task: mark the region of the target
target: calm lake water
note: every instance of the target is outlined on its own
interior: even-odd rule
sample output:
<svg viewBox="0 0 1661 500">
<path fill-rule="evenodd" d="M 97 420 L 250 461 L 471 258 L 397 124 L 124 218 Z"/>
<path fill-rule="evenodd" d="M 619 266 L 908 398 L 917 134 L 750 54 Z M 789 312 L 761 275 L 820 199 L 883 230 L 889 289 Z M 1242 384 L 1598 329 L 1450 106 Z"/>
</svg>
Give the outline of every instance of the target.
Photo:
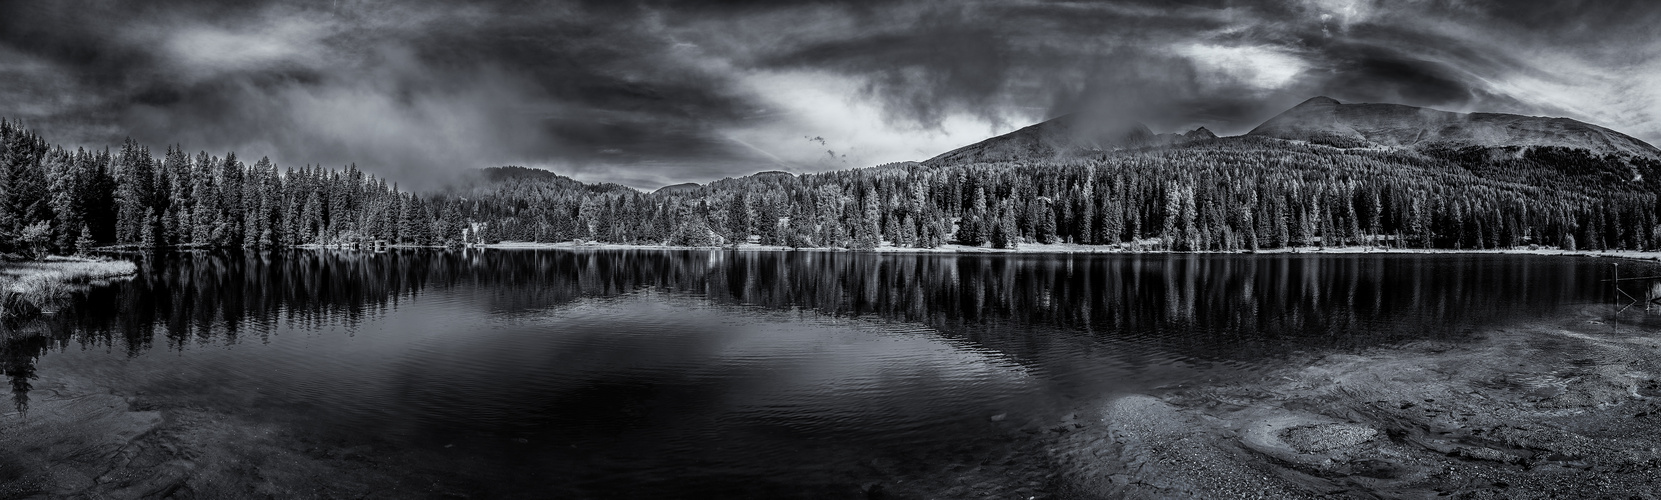
<svg viewBox="0 0 1661 500">
<path fill-rule="evenodd" d="M 1253 376 L 1309 356 L 1429 338 L 1456 341 L 1498 324 L 1559 315 L 1608 299 L 1608 260 L 1516 255 L 1224 255 L 1005 256 L 703 251 L 403 251 L 378 254 L 298 251 L 277 253 L 182 253 L 151 257 L 136 280 L 88 291 L 57 315 L 19 327 L 46 333 L 1 346 L 15 406 L 26 407 L 32 383 L 67 375 L 96 378 L 115 391 L 220 411 L 286 428 L 291 436 L 430 458 L 430 466 L 490 496 L 565 497 L 856 496 L 876 482 L 941 470 L 951 464 L 1015 460 L 1049 435 L 1021 427 L 1087 409 L 1106 397 L 1178 384 Z"/>
</svg>

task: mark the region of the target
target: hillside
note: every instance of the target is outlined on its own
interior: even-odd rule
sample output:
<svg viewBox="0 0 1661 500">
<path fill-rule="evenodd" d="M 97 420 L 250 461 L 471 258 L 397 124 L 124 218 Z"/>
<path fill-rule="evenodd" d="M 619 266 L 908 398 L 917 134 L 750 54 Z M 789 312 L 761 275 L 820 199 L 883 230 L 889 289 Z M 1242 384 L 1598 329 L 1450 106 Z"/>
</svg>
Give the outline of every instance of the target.
<svg viewBox="0 0 1661 500">
<path fill-rule="evenodd" d="M 527 184 L 547 186 L 557 186 L 563 189 L 583 190 L 595 193 L 602 193 L 622 191 L 630 191 L 634 189 L 615 183 L 587 183 L 547 170 L 514 166 L 501 166 L 480 169 L 484 183 L 471 182 L 451 187 L 474 191 L 475 196 L 480 194 L 479 190 L 503 189 L 502 184 Z"/>
<path fill-rule="evenodd" d="M 500 182 L 512 180 L 546 180 L 569 179 L 552 171 L 515 166 L 502 166 L 500 167 L 488 167 L 481 170 L 486 180 L 492 182 Z"/>
<path fill-rule="evenodd" d="M 655 194 L 683 194 L 693 192 L 702 187 L 699 183 L 684 183 L 665 186 L 654 191 Z"/>
<path fill-rule="evenodd" d="M 944 153 L 922 163 L 931 166 L 970 163 L 991 163 L 1013 161 L 1037 161 L 1059 159 L 1085 154 L 1119 149 L 1184 143 L 1189 141 L 1216 138 L 1214 134 L 1202 127 L 1185 134 L 1155 134 L 1146 126 L 1140 123 L 1110 119 L 1087 118 L 1078 114 L 1068 114 Z"/>
<path fill-rule="evenodd" d="M 1616 131 L 1566 118 L 1537 117 L 1495 113 L 1458 113 L 1397 104 L 1344 104 L 1328 97 L 1314 97 L 1284 112 L 1250 131 L 1247 135 L 1304 141 L 1341 147 L 1403 147 L 1407 148 L 1516 147 L 1550 146 L 1583 149 L 1595 154 L 1619 153 L 1661 158 L 1661 149 Z"/>
</svg>

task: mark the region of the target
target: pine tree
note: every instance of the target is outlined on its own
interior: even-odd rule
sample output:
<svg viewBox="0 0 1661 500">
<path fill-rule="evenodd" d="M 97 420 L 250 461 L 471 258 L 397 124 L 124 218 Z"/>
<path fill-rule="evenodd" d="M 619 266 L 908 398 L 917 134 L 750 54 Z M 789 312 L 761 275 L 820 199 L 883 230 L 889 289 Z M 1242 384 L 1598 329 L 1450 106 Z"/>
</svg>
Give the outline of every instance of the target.
<svg viewBox="0 0 1661 500">
<path fill-rule="evenodd" d="M 192 196 L 189 223 L 191 233 L 190 240 L 192 244 L 205 246 L 217 244 L 212 238 L 213 232 L 217 224 L 218 206 L 218 192 L 214 182 L 215 174 L 212 166 L 216 161 L 204 151 L 198 154 L 192 168 Z"/>
<path fill-rule="evenodd" d="M 179 144 L 169 148 L 161 173 L 168 179 L 165 194 L 167 198 L 165 202 L 168 215 L 165 220 L 168 244 L 188 244 L 193 231 L 190 220 L 190 214 L 195 184 L 192 176 L 190 158 Z"/>
<path fill-rule="evenodd" d="M 41 160 L 47 150 L 44 141 L 23 130 L 8 125 L 0 128 L 0 246 L 21 246 L 9 245 L 22 235 L 23 231 L 37 223 L 51 219 L 47 180 L 41 167 Z"/>
<path fill-rule="evenodd" d="M 79 234 L 73 245 L 76 253 L 80 255 L 89 255 L 96 245 L 96 243 L 92 236 L 92 231 L 84 222 L 79 230 Z"/>
<path fill-rule="evenodd" d="M 900 240 L 899 245 L 909 247 L 921 247 L 920 237 L 918 229 L 918 224 L 912 215 L 908 213 L 903 218 L 899 224 L 898 230 L 900 235 Z"/>
<path fill-rule="evenodd" d="M 244 231 L 244 216 L 245 206 L 243 196 L 245 173 L 246 168 L 236 157 L 235 152 L 228 153 L 219 166 L 219 176 L 217 180 L 219 199 L 219 212 L 215 219 L 217 223 L 214 228 L 216 235 L 214 244 L 228 246 L 242 244 Z"/>
<path fill-rule="evenodd" d="M 985 223 L 979 215 L 971 215 L 959 221 L 956 233 L 956 239 L 958 244 L 968 246 L 980 246 L 986 243 L 987 236 L 984 227 Z"/>
<path fill-rule="evenodd" d="M 324 243 L 321 233 L 325 225 L 323 221 L 323 202 L 317 191 L 310 191 L 306 196 L 304 203 L 301 207 L 296 228 L 296 240 L 305 243 Z"/>
<path fill-rule="evenodd" d="M 116 186 L 117 220 L 116 241 L 123 244 L 140 244 L 145 237 L 145 221 L 154 205 L 155 187 L 155 174 L 153 160 L 146 149 L 129 138 L 123 145 L 116 165 Z"/>
<path fill-rule="evenodd" d="M 1012 212 L 1005 203 L 1000 205 L 996 216 L 991 225 L 990 240 L 994 248 L 1011 249 L 1018 247 L 1018 234 L 1014 233 L 1014 220 Z"/>
<path fill-rule="evenodd" d="M 49 200 L 57 235 L 55 245 L 66 252 L 72 252 L 76 248 L 75 239 L 81 235 L 81 231 L 85 224 L 85 216 L 80 198 L 82 188 L 80 184 L 86 175 L 77 168 L 80 165 L 71 154 L 58 147 L 51 155 L 47 163 Z"/>
<path fill-rule="evenodd" d="M 153 209 L 151 209 L 145 216 L 140 223 L 138 230 L 140 234 L 138 242 L 139 246 L 143 248 L 157 248 L 157 242 L 156 237 L 158 221 Z"/>
<path fill-rule="evenodd" d="M 1035 238 L 1037 242 L 1044 244 L 1053 244 L 1056 240 L 1056 233 L 1057 231 L 1054 211 L 1048 198 L 1040 198 L 1038 202 L 1037 219 L 1037 226 L 1035 232 Z"/>
</svg>

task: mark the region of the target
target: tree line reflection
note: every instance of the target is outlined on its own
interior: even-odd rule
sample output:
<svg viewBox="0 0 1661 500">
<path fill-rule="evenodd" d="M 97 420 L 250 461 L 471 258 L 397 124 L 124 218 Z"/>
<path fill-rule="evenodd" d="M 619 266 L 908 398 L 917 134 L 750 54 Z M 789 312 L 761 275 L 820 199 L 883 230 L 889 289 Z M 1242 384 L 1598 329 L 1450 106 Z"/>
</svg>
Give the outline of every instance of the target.
<svg viewBox="0 0 1661 500">
<path fill-rule="evenodd" d="M 194 343 L 237 343 L 266 338 L 274 328 L 349 330 L 427 294 L 440 293 L 453 300 L 471 300 L 497 314 L 530 314 L 587 297 L 603 297 L 651 290 L 698 295 L 717 304 L 816 311 L 820 314 L 917 323 L 1036 364 L 1052 349 L 1152 350 L 1204 362 L 1274 356 L 1297 350 L 1348 349 L 1426 337 L 1456 338 L 1475 325 L 1550 314 L 1563 307 L 1600 301 L 1606 265 L 1587 259 L 1516 256 L 1436 255 L 988 255 L 636 250 L 487 251 L 467 250 L 368 253 L 319 251 L 174 253 L 146 257 L 138 279 L 82 292 L 58 314 L 6 324 L 0 339 L 0 363 L 20 411 L 26 408 L 37 359 L 51 351 L 76 346 L 120 349 L 134 356 L 159 347 L 178 351 Z"/>
</svg>

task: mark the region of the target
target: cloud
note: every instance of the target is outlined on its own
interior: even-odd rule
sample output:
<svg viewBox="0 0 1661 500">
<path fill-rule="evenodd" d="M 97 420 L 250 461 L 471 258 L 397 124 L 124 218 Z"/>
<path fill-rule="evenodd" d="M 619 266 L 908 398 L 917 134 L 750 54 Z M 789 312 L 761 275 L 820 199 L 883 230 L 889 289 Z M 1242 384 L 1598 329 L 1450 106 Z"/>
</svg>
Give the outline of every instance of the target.
<svg viewBox="0 0 1661 500">
<path fill-rule="evenodd" d="M 1305 4 L 1316 12 L 1323 24 L 1323 33 L 1328 36 L 1332 35 L 1331 27 L 1336 27 L 1338 31 L 1346 31 L 1351 25 L 1368 21 L 1372 16 L 1375 7 L 1372 0 L 1306 0 Z"/>
<path fill-rule="evenodd" d="M 767 151 L 765 155 L 778 161 L 773 169 L 808 171 L 862 167 L 885 163 L 923 159 L 1000 132 L 991 122 L 1008 123 L 1015 117 L 1007 116 L 984 120 L 977 114 L 951 114 L 926 124 L 909 119 L 894 119 L 885 102 L 864 98 L 861 80 L 832 71 L 789 69 L 745 72 L 741 80 L 764 102 L 780 113 L 777 119 L 727 131 L 727 138 Z M 835 152 L 835 156 L 826 154 L 827 148 Z"/>
<path fill-rule="evenodd" d="M 1202 85 L 1210 89 L 1224 90 L 1241 85 L 1258 90 L 1275 90 L 1285 88 L 1299 76 L 1308 65 L 1298 57 L 1280 48 L 1257 46 L 1230 46 L 1194 43 L 1176 47 L 1178 53 L 1192 60 L 1201 73 Z"/>
<path fill-rule="evenodd" d="M 1 74 L 27 83 L 2 94 L 5 113 L 29 122 L 59 141 L 99 146 L 129 136 L 154 145 L 178 143 L 215 152 L 235 150 L 244 157 L 270 155 L 282 163 L 356 164 L 416 187 L 436 185 L 468 169 L 509 163 L 614 168 L 665 168 L 663 160 L 673 158 L 689 166 L 687 176 L 708 175 L 709 165 L 743 163 L 749 153 L 721 137 L 720 129 L 755 114 L 749 96 L 732 93 L 722 73 L 682 59 L 647 11 L 615 17 L 568 4 L 523 12 L 511 3 L 456 6 L 441 3 L 321 2 L 312 4 L 177 2 L 144 6 L 89 1 L 0 7 L 6 33 L 0 35 Z"/>
<path fill-rule="evenodd" d="M 325 20 L 302 16 L 270 16 L 262 22 L 233 27 L 189 25 L 159 33 L 159 44 L 166 52 L 161 56 L 193 79 L 204 79 L 228 73 L 259 70 L 290 65 L 311 69 L 322 67 L 325 63 L 319 59 L 327 50 L 323 42 L 326 37 L 337 34 L 340 28 Z"/>
<path fill-rule="evenodd" d="M 1568 10 L 1550 3 L 1323 0 L 1284 2 L 1198 2 L 1172 8 L 1140 2 L 1094 2 L 955 5 L 943 14 L 895 18 L 837 38 L 789 48 L 765 63 L 826 68 L 863 79 L 888 118 L 929 126 L 953 114 L 976 116 L 1006 130 L 1026 122 L 1001 123 L 1012 110 L 1032 121 L 1071 112 L 1117 115 L 1169 131 L 1202 124 L 1229 134 L 1245 131 L 1272 114 L 1315 94 L 1355 101 L 1396 102 L 1458 110 L 1564 115 L 1626 130 L 1653 141 L 1661 137 L 1652 124 L 1655 106 L 1642 105 L 1643 67 L 1659 53 L 1648 31 L 1660 9 L 1633 6 L 1583 6 Z M 1601 27 L 1615 38 L 1594 36 Z M 1547 19 L 1558 12 L 1564 15 L 1557 24 Z M 1623 19 L 1622 7 L 1638 12 Z"/>
<path fill-rule="evenodd" d="M 56 141 L 97 146 L 125 137 L 255 158 L 268 155 L 284 165 L 349 163 L 417 187 L 433 187 L 464 170 L 505 163 L 549 167 L 587 180 L 620 182 L 644 188 L 773 170 L 812 171 L 926 157 L 1066 112 L 1145 122 L 1160 132 L 1204 127 L 1237 134 L 1311 95 L 1487 111 L 1564 115 L 1615 128 L 1653 142 L 1661 141 L 1661 97 L 1653 90 L 1661 44 L 1652 37 L 1661 9 L 1636 1 L 1564 6 L 1556 2 L 1291 0 L 939 2 L 930 0 L 767 2 L 664 0 L 575 1 L 546 3 L 337 0 L 273 2 L 67 0 L 0 3 L 0 114 L 28 122 Z"/>
</svg>

